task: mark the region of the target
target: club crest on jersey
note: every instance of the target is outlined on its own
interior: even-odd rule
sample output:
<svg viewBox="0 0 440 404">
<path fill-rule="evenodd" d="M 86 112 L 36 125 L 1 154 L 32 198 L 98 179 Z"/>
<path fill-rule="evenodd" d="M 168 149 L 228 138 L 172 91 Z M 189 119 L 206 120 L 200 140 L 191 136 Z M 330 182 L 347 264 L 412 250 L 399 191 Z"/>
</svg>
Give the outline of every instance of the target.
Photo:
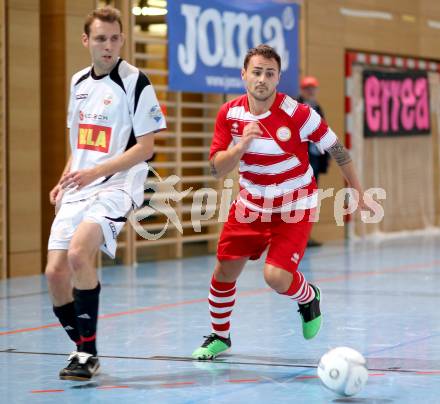
<svg viewBox="0 0 440 404">
<path fill-rule="evenodd" d="M 155 120 L 157 122 L 161 121 L 163 116 L 162 113 L 161 109 L 159 105 L 155 105 L 150 109 L 149 114 L 149 116 Z"/>
<path fill-rule="evenodd" d="M 84 115 L 83 111 L 80 110 L 79 113 L 79 118 L 81 121 L 84 120 Z"/>
<path fill-rule="evenodd" d="M 235 121 L 232 125 L 231 132 L 236 133 L 238 133 L 239 124 L 236 122 Z"/>
<path fill-rule="evenodd" d="M 289 128 L 284 126 L 282 127 L 281 127 L 277 130 L 276 135 L 279 140 L 284 142 L 289 140 L 291 137 L 291 132 Z"/>
<path fill-rule="evenodd" d="M 108 94 L 104 97 L 103 101 L 104 105 L 110 105 L 112 102 L 112 94 Z"/>
<path fill-rule="evenodd" d="M 96 151 L 104 153 L 108 153 L 110 143 L 111 135 L 112 128 L 103 126 L 88 124 L 79 124 L 78 141 L 77 145 L 78 149 L 83 149 Z"/>
</svg>

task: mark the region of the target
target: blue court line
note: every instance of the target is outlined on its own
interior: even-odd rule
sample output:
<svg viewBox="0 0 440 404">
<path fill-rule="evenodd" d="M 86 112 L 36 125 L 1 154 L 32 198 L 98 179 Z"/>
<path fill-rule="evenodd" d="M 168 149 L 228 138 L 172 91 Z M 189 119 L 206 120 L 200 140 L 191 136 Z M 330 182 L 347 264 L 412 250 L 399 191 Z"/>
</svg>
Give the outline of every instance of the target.
<svg viewBox="0 0 440 404">
<path fill-rule="evenodd" d="M 392 346 L 387 347 L 367 352 L 363 355 L 367 356 L 388 351 L 394 349 L 399 348 L 403 346 L 414 344 L 431 338 L 440 337 L 440 332 L 436 333 L 427 335 L 411 340 L 403 342 L 401 342 Z"/>
</svg>

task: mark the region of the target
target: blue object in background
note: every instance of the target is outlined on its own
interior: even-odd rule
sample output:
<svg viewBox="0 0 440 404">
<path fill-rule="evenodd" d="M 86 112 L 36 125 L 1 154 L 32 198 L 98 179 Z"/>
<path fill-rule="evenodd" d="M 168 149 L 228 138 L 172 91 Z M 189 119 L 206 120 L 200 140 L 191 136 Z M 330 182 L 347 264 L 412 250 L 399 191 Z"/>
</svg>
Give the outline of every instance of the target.
<svg viewBox="0 0 440 404">
<path fill-rule="evenodd" d="M 279 91 L 289 94 L 298 94 L 298 38 L 299 6 L 295 4 L 286 4 L 263 2 L 258 0 L 234 3 L 218 0 L 173 0 L 168 3 L 168 40 L 169 88 L 174 91 L 180 91 L 210 93 L 242 93 L 244 88 L 240 73 L 247 50 L 262 43 L 267 44 L 275 48 L 282 58 L 282 72 Z"/>
</svg>

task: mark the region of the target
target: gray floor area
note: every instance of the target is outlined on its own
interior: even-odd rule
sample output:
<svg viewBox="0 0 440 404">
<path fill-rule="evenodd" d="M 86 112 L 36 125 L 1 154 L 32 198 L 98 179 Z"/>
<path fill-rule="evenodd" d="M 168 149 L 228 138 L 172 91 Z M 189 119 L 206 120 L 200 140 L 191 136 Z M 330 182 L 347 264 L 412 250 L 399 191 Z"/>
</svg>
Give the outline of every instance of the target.
<svg viewBox="0 0 440 404">
<path fill-rule="evenodd" d="M 0 281 L 0 401 L 5 403 L 36 402 L 77 403 L 79 399 L 94 402 L 111 402 L 204 403 L 251 403 L 284 402 L 307 403 L 347 402 L 364 403 L 440 403 L 440 395 L 440 236 L 427 235 L 377 242 L 329 245 L 309 250 L 300 267 L 307 278 L 320 286 L 323 293 L 324 326 L 318 337 L 311 341 L 303 340 L 296 306 L 288 299 L 269 290 L 262 279 L 262 261 L 249 263 L 238 283 L 238 295 L 232 321 L 232 351 L 214 362 L 197 362 L 190 359 L 191 352 L 210 331 L 206 297 L 215 257 L 211 256 L 140 264 L 136 268 L 113 267 L 102 270 L 101 318 L 98 331 L 98 345 L 103 371 L 95 380 L 83 383 L 58 380 L 57 375 L 73 347 L 53 316 L 44 278 L 40 276 Z M 322 387 L 316 376 L 316 364 L 323 353 L 335 346 L 351 346 L 367 356 L 370 373 L 368 384 L 358 396 L 350 399 L 340 398 Z"/>
</svg>

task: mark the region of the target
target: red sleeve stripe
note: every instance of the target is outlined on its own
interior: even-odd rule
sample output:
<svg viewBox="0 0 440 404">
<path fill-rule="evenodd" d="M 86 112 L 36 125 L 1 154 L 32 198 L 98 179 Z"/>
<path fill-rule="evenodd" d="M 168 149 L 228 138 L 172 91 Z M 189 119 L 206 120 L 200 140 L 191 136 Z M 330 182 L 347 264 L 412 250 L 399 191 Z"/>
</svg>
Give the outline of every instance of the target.
<svg viewBox="0 0 440 404">
<path fill-rule="evenodd" d="M 322 120 L 318 113 L 311 108 L 309 109 L 310 113 L 309 117 L 305 123 L 303 125 L 300 130 L 300 136 L 302 140 L 307 140 L 313 132 L 317 130 L 321 124 Z"/>
<path fill-rule="evenodd" d="M 329 128 L 327 124 L 324 120 L 321 120 L 321 122 L 317 129 L 311 134 L 310 134 L 308 138 L 314 142 L 318 142 L 324 137 L 327 132 Z"/>
<path fill-rule="evenodd" d="M 307 106 L 302 104 L 299 104 L 299 106 L 295 111 L 293 115 L 293 118 L 298 127 L 302 128 L 307 121 L 310 115 L 310 107 Z"/>
<path fill-rule="evenodd" d="M 326 150 L 333 146 L 337 141 L 338 139 L 335 133 L 329 128 L 328 130 L 322 138 L 317 142 L 316 141 L 317 146 L 323 150 Z"/>
</svg>

